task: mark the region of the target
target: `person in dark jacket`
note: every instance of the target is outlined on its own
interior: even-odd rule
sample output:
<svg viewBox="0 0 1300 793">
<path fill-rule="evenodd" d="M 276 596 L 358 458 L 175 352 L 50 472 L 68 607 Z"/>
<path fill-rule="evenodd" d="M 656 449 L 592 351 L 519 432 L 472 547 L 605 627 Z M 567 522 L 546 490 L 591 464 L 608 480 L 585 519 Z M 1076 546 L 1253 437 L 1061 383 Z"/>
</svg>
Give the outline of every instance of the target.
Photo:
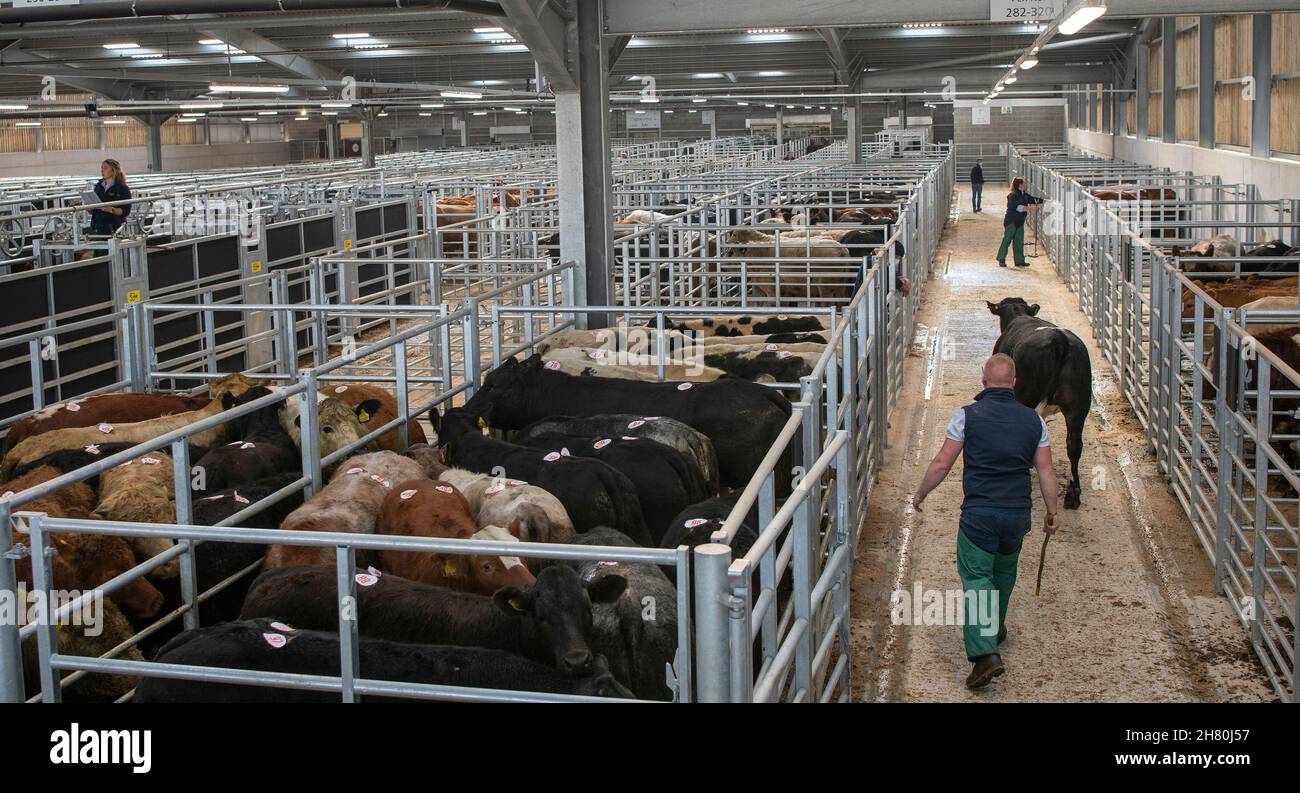
<svg viewBox="0 0 1300 793">
<path fill-rule="evenodd" d="M 972 192 L 972 202 L 973 210 L 976 214 L 982 212 L 982 196 L 984 184 L 984 176 L 982 168 L 982 159 L 977 159 L 977 163 L 972 169 L 970 176 L 970 180 Z"/>
<path fill-rule="evenodd" d="M 1032 490 L 1029 469 L 1038 471 L 1040 492 L 1046 508 L 1043 530 L 1049 536 L 1058 529 L 1058 487 L 1046 425 L 1038 413 L 1015 400 L 1016 366 L 1010 355 L 994 354 L 983 366 L 982 390 L 971 405 L 958 409 L 951 418 L 942 448 L 931 463 L 911 503 L 919 513 L 925 497 L 945 479 L 960 453 L 963 457 L 963 500 L 958 530 L 957 564 L 964 591 L 963 637 L 967 656 L 974 666 L 966 682 L 971 689 L 981 688 L 1005 671 L 998 648 L 1006 638 L 1006 614 L 1014 585 L 1023 538 L 1031 529 Z"/>
<path fill-rule="evenodd" d="M 1024 178 L 1017 177 L 1013 181 L 1010 193 L 1007 198 L 1007 210 L 1004 219 L 1004 235 L 996 257 L 999 265 L 1005 267 L 1008 248 L 1014 244 L 1015 265 L 1020 268 L 1029 266 L 1025 259 L 1024 248 L 1024 226 L 1028 211 L 1036 211 L 1036 205 L 1043 204 L 1043 199 L 1031 196 L 1024 191 Z"/>
<path fill-rule="evenodd" d="M 127 178 L 118 161 L 106 158 L 101 165 L 101 179 L 94 186 L 94 192 L 101 202 L 112 202 L 130 199 L 132 195 L 127 183 Z M 121 227 L 130 213 L 131 207 L 126 205 L 91 210 L 90 233 L 100 235 L 112 235 Z"/>
</svg>

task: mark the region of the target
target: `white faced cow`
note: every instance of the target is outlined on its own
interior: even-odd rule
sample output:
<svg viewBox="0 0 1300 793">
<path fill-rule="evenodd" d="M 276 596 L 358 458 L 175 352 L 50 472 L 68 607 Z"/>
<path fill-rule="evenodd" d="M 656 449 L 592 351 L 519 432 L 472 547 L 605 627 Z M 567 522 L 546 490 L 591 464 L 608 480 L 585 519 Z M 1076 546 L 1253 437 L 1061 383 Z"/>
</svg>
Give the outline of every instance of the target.
<svg viewBox="0 0 1300 793">
<path fill-rule="evenodd" d="M 1000 318 L 1001 333 L 992 352 L 1010 354 L 1016 365 L 1015 397 L 1020 403 L 1035 409 L 1044 417 L 1060 411 L 1067 421 L 1067 449 L 1071 467 L 1071 481 L 1066 493 L 1065 504 L 1066 509 L 1077 509 L 1080 504 L 1079 462 L 1083 447 L 1082 436 L 1084 424 L 1091 406 L 1091 366 L 1089 354 L 1082 340 L 1073 333 L 1036 316 L 1040 308 L 1038 304 L 1029 304 L 1020 297 L 1009 297 L 997 303 L 987 302 L 989 311 Z"/>
</svg>

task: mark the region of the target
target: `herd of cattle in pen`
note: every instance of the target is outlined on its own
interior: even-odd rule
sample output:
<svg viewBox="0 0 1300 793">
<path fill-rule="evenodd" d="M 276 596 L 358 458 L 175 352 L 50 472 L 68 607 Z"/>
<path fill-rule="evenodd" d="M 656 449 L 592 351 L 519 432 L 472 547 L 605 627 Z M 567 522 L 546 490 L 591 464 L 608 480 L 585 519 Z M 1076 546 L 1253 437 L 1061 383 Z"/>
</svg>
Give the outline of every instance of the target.
<svg viewBox="0 0 1300 793">
<path fill-rule="evenodd" d="M 569 373 L 540 354 L 499 364 L 464 405 L 428 411 L 434 444 L 412 417 L 405 448 L 395 427 L 324 472 L 325 486 L 305 501 L 300 491 L 229 527 L 462 539 L 670 548 L 706 543 L 723 522 L 791 415 L 791 402 L 776 388 L 737 376 L 660 383 L 628 378 L 627 364 L 589 377 Z M 358 550 L 356 618 L 360 637 L 360 677 L 392 681 L 670 700 L 668 671 L 678 646 L 675 568 L 640 563 L 522 559 L 511 556 Z M 207 396 L 128 392 L 93 396 L 48 407 L 11 425 L 0 470 L 5 498 L 192 423 L 261 399 L 240 416 L 190 437 L 192 523 L 214 527 L 300 479 L 302 469 L 300 399 L 239 373 L 211 383 Z M 182 633 L 178 620 L 152 629 L 122 659 L 334 676 L 339 674 L 337 566 L 335 548 L 208 541 L 194 547 L 198 593 L 228 582 L 199 605 L 200 628 Z M 175 524 L 176 498 L 172 459 L 155 450 L 17 508 L 61 518 Z M 56 632 L 59 653 L 99 656 L 183 605 L 175 558 L 106 597 L 103 633 L 96 637 L 67 625 Z M 338 701 L 337 693 L 96 673 L 69 684 L 65 699 L 116 700 L 134 689 L 134 701 Z M 171 548 L 174 541 L 62 532 L 52 535 L 54 588 L 88 591 Z M 784 338 L 804 365 L 827 343 L 829 315 L 699 319 L 674 325 L 672 334 L 754 342 L 783 365 Z M 367 383 L 328 384 L 317 397 L 320 457 L 358 443 L 368 431 L 398 419 L 393 392 Z M 733 555 L 742 556 L 758 538 L 754 508 L 733 537 Z M 552 336 L 553 354 L 577 349 L 586 331 L 569 331 Z M 38 691 L 34 640 L 23 643 L 29 695 Z M 792 467 L 787 459 L 774 472 L 778 498 L 789 492 Z M 33 587 L 31 559 L 16 562 L 19 582 Z M 14 527 L 15 546 L 27 538 Z"/>
</svg>

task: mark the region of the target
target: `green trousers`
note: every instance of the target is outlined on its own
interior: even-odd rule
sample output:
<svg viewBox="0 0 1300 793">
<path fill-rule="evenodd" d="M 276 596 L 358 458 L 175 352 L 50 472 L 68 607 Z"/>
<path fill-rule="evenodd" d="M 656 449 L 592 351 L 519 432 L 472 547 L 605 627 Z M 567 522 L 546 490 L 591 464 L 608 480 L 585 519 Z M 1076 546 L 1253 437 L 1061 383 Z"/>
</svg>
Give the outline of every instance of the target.
<svg viewBox="0 0 1300 793">
<path fill-rule="evenodd" d="M 998 652 L 997 632 L 1004 625 L 1010 599 L 1016 580 L 1020 549 L 1010 554 L 994 554 L 979 548 L 959 529 L 957 555 L 958 570 L 965 593 L 966 612 L 963 627 L 963 638 L 968 659 L 973 661 L 982 656 Z M 995 601 L 998 607 L 995 615 L 971 613 L 971 604 L 987 604 L 991 606 Z"/>
<path fill-rule="evenodd" d="M 1022 265 L 1026 263 L 1024 250 L 1025 234 L 1023 225 L 1009 224 L 1004 227 L 1004 235 L 996 258 L 999 263 L 1005 263 L 1008 249 L 1014 243 L 1015 264 Z"/>
</svg>

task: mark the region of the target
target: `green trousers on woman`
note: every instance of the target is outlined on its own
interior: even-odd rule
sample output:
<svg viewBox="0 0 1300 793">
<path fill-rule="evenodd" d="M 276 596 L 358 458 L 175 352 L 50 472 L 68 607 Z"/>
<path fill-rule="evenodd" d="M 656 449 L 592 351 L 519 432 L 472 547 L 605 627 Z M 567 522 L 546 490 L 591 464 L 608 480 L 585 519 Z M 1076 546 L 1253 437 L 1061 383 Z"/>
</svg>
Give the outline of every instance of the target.
<svg viewBox="0 0 1300 793">
<path fill-rule="evenodd" d="M 1024 225 L 1008 224 L 1004 228 L 1004 235 L 997 256 L 997 261 L 1001 264 L 1005 265 L 1008 249 L 1014 242 L 1014 249 L 1015 263 L 1020 266 L 1026 266 L 1024 247 L 1025 236 Z"/>
</svg>

